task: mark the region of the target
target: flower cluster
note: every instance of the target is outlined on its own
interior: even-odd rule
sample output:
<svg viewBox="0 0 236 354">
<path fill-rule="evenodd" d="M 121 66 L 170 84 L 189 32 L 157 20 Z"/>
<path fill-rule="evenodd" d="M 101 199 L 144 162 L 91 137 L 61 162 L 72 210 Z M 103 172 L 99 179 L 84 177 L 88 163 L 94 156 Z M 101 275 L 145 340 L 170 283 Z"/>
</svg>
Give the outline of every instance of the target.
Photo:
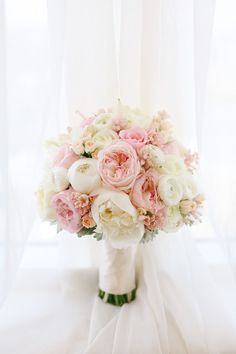
<svg viewBox="0 0 236 354">
<path fill-rule="evenodd" d="M 81 124 L 68 129 L 67 133 L 46 143 L 47 156 L 44 175 L 37 193 L 39 211 L 42 219 L 58 223 L 59 230 L 64 229 L 72 233 L 76 233 L 80 236 L 87 234 L 92 235 L 99 239 L 107 239 L 113 247 L 123 248 L 136 243 L 152 239 L 159 231 L 172 232 L 177 231 L 183 224 L 192 225 L 195 221 L 200 220 L 200 210 L 204 198 L 198 191 L 193 175 L 197 161 L 197 155 L 192 153 L 181 146 L 174 137 L 170 120 L 166 112 L 160 112 L 152 118 L 137 110 L 133 110 L 123 106 L 119 103 L 115 109 L 105 110 L 100 110 L 93 116 L 84 118 Z"/>
</svg>

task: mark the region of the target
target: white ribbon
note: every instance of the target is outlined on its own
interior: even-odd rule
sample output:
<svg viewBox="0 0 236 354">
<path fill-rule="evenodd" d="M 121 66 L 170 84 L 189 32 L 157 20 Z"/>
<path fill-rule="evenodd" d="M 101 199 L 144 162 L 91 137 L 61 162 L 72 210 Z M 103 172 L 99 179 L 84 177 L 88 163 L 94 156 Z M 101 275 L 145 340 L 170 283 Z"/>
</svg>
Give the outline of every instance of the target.
<svg viewBox="0 0 236 354">
<path fill-rule="evenodd" d="M 107 241 L 104 241 L 102 263 L 99 270 L 99 288 L 107 293 L 117 295 L 126 294 L 130 292 L 136 288 L 135 277 L 135 258 L 136 254 L 137 246 L 131 246 L 125 249 L 120 249 L 112 248 Z"/>
</svg>

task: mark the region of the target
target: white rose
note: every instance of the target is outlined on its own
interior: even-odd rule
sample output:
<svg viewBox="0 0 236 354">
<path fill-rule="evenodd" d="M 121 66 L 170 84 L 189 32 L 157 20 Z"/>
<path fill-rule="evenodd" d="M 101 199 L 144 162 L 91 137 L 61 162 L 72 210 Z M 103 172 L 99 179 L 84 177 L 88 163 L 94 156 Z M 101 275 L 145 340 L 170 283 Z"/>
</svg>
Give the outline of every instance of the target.
<svg viewBox="0 0 236 354">
<path fill-rule="evenodd" d="M 88 193 L 90 193 L 95 189 L 99 187 L 101 182 L 100 177 L 97 170 L 97 162 L 95 159 L 89 158 L 83 158 L 73 163 L 71 167 L 69 168 L 68 173 L 69 182 L 70 182 L 72 186 L 77 192 L 90 194 Z"/>
<path fill-rule="evenodd" d="M 163 231 L 168 232 L 176 232 L 182 225 L 182 216 L 179 209 L 179 206 L 169 206 L 167 210 L 167 222 L 163 229 Z"/>
<path fill-rule="evenodd" d="M 183 190 L 181 182 L 178 178 L 170 176 L 161 176 L 159 180 L 158 187 L 158 192 L 161 198 L 167 206 L 177 205 L 182 198 L 183 194 Z"/>
<path fill-rule="evenodd" d="M 181 174 L 186 173 L 186 167 L 183 160 L 179 157 L 175 155 L 166 155 L 165 157 L 165 161 L 162 163 L 158 164 L 158 165 L 156 168 L 159 173 L 162 174 L 177 176 Z"/>
<path fill-rule="evenodd" d="M 131 203 L 128 195 L 123 192 L 103 189 L 95 200 L 91 209 L 93 218 L 97 225 L 96 231 L 103 233 L 103 238 L 109 242 L 112 247 L 117 248 L 126 248 L 132 245 L 139 243 L 143 236 L 144 230 L 143 224 L 139 222 L 137 211 Z"/>
<path fill-rule="evenodd" d="M 197 185 L 192 175 L 188 173 L 181 179 L 181 180 L 183 188 L 183 199 L 192 199 L 198 194 L 198 190 Z"/>
<path fill-rule="evenodd" d="M 52 197 L 55 193 L 54 190 L 46 188 L 46 186 L 42 184 L 41 184 L 38 189 L 36 193 L 37 202 L 39 214 L 42 220 L 45 221 L 50 221 L 55 220 L 55 211 L 53 207 L 52 209 L 51 202 Z"/>
</svg>

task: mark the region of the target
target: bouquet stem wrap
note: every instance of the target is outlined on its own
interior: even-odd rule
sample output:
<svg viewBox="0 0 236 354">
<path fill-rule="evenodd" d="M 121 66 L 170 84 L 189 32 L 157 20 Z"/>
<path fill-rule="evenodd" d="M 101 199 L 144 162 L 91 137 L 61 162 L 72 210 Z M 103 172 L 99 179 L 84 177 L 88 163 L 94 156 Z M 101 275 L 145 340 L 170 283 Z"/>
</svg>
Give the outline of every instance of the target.
<svg viewBox="0 0 236 354">
<path fill-rule="evenodd" d="M 121 306 L 134 300 L 136 293 L 135 270 L 135 261 L 137 246 L 132 246 L 124 249 L 120 249 L 112 248 L 107 241 L 104 241 L 102 263 L 99 270 L 99 296 L 103 301 L 117 306 Z"/>
</svg>

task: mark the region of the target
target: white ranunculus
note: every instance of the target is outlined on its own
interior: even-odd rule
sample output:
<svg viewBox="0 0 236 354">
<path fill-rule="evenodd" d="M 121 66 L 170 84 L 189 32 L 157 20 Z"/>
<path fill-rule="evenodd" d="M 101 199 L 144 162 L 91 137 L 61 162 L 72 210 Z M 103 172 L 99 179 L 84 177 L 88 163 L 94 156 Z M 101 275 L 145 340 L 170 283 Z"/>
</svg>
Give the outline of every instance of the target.
<svg viewBox="0 0 236 354">
<path fill-rule="evenodd" d="M 190 200 L 194 198 L 198 194 L 198 190 L 197 185 L 193 177 L 190 173 L 187 173 L 181 180 L 183 188 L 183 199 L 190 199 Z"/>
<path fill-rule="evenodd" d="M 156 168 L 160 174 L 170 175 L 177 176 L 182 175 L 180 174 L 186 173 L 186 167 L 183 160 L 179 157 L 175 155 L 171 155 L 171 154 L 165 156 L 165 161 L 162 163 L 158 164 L 158 165 Z"/>
<path fill-rule="evenodd" d="M 99 188 L 99 187 L 101 183 L 100 177 L 97 170 L 97 162 L 95 159 L 89 158 L 84 158 L 79 160 L 72 164 L 68 171 L 68 177 L 69 181 L 74 189 L 78 192 L 83 193 L 91 193 L 94 189 Z"/>
<path fill-rule="evenodd" d="M 118 191 L 113 191 L 104 189 L 100 191 L 99 196 L 95 200 L 92 206 L 92 215 L 97 225 L 96 231 L 103 234 L 103 238 L 109 242 L 112 247 L 117 248 L 126 248 L 132 245 L 139 243 L 144 233 L 144 228 L 143 224 L 139 222 L 137 212 L 126 193 Z"/>
<path fill-rule="evenodd" d="M 168 232 L 176 232 L 182 225 L 182 216 L 179 209 L 179 206 L 169 206 L 167 210 L 167 222 L 164 228 L 163 227 L 163 231 Z"/>
<path fill-rule="evenodd" d="M 182 184 L 179 178 L 177 177 L 167 176 L 165 175 L 160 177 L 158 185 L 158 192 L 161 198 L 164 202 L 166 205 L 170 206 L 177 205 L 182 198 L 183 194 L 183 189 Z"/>
<path fill-rule="evenodd" d="M 42 183 L 39 187 L 36 193 L 37 202 L 39 214 L 40 216 L 43 221 L 51 221 L 55 220 L 55 211 L 53 207 L 51 205 L 51 201 L 52 197 L 55 193 L 55 191 L 54 190 L 49 188 L 45 185 Z"/>
</svg>

